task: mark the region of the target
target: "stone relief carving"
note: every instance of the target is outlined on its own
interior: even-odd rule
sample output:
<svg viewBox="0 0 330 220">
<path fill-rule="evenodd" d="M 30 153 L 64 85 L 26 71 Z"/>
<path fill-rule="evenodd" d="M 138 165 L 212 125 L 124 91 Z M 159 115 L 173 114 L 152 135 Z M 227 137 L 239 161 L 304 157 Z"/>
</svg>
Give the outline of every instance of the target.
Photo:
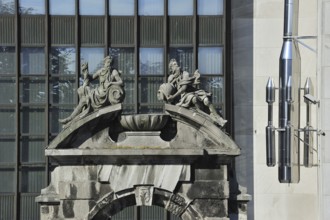
<svg viewBox="0 0 330 220">
<path fill-rule="evenodd" d="M 187 203 L 185 199 L 179 195 L 177 194 L 172 194 L 172 195 L 165 208 L 172 213 L 177 216 L 179 216 L 183 213 L 187 206 Z"/>
<path fill-rule="evenodd" d="M 140 186 L 136 187 L 135 191 L 136 205 L 139 206 L 151 206 L 152 204 L 153 193 L 154 187 L 152 186 Z"/>
<path fill-rule="evenodd" d="M 211 93 L 205 91 L 197 88 L 200 83 L 200 74 L 197 69 L 191 77 L 188 72 L 182 70 L 175 59 L 171 59 L 169 63 L 169 74 L 168 81 L 160 86 L 159 90 L 157 95 L 159 100 L 163 100 L 167 103 L 174 104 L 181 107 L 188 108 L 188 109 L 193 108 L 197 110 L 208 114 L 215 120 L 217 124 L 223 127 L 227 121 L 221 117 L 215 108 L 211 101 Z"/>
<path fill-rule="evenodd" d="M 89 74 L 88 67 L 88 63 L 82 64 L 81 68 L 83 81 L 83 85 L 79 87 L 77 91 L 79 99 L 79 103 L 69 117 L 59 120 L 60 123 L 62 123 L 64 128 L 68 127 L 72 122 L 80 119 L 84 117 L 89 113 L 103 107 L 110 105 L 121 103 L 124 99 L 125 93 L 123 89 L 123 83 L 120 72 L 112 67 L 114 57 L 110 56 L 104 57 L 104 66 L 94 74 L 91 77 Z M 96 80 L 97 78 L 100 84 L 93 89 L 90 85 L 90 81 Z"/>
</svg>

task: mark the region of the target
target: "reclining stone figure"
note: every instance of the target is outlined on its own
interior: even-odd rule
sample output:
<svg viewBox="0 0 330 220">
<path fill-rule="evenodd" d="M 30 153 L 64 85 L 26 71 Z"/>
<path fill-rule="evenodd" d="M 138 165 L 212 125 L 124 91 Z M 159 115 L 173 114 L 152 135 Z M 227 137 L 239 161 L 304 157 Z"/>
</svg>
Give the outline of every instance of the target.
<svg viewBox="0 0 330 220">
<path fill-rule="evenodd" d="M 69 117 L 63 119 L 59 119 L 59 122 L 62 123 L 64 128 L 68 127 L 73 121 L 78 120 L 84 117 L 89 113 L 98 109 L 106 106 L 120 103 L 123 101 L 125 94 L 123 88 L 123 82 L 121 78 L 120 74 L 117 70 L 112 67 L 113 59 L 110 55 L 104 58 L 104 66 L 99 70 L 92 76 L 89 75 L 88 67 L 88 63 L 82 64 L 82 71 L 83 85 L 79 87 L 77 91 L 79 99 L 79 103 Z M 99 85 L 95 88 L 90 88 L 90 81 L 95 79 L 99 79 Z"/>
<path fill-rule="evenodd" d="M 162 100 L 168 103 L 172 103 L 185 108 L 194 108 L 202 111 L 209 114 L 220 126 L 224 126 L 227 121 L 220 116 L 217 112 L 214 106 L 210 101 L 211 93 L 209 93 L 204 90 L 196 88 L 199 83 L 200 74 L 197 69 L 191 77 L 188 72 L 182 70 L 175 59 L 171 59 L 169 63 L 169 75 L 167 83 L 162 84 L 160 87 L 157 95 L 159 100 Z"/>
</svg>

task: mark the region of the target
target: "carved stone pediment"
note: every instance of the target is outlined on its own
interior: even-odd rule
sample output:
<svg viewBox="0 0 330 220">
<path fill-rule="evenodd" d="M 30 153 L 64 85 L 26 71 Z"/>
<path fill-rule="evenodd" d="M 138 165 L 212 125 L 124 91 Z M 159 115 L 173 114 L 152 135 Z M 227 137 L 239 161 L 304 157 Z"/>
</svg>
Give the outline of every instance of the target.
<svg viewBox="0 0 330 220">
<path fill-rule="evenodd" d="M 124 159 L 133 163 L 138 161 L 147 162 L 149 159 L 156 160 L 158 156 L 162 155 L 162 161 L 171 160 L 174 158 L 187 158 L 187 160 L 195 160 L 204 155 L 214 155 L 220 160 L 230 160 L 231 157 L 240 155 L 240 149 L 230 137 L 222 131 L 222 129 L 214 123 L 213 118 L 199 111 L 195 111 L 170 104 L 165 104 L 165 114 L 139 115 L 121 115 L 122 108 L 120 103 L 100 109 L 73 123 L 59 134 L 46 149 L 46 155 L 58 160 L 65 160 L 69 158 L 81 161 L 116 161 Z M 144 158 L 137 159 L 136 155 L 141 155 L 143 150 Z"/>
</svg>

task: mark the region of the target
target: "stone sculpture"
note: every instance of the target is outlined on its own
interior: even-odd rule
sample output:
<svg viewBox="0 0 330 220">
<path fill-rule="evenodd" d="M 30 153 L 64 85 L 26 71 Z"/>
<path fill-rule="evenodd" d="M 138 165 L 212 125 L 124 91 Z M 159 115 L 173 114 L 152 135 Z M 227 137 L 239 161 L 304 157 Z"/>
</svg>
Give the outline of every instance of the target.
<svg viewBox="0 0 330 220">
<path fill-rule="evenodd" d="M 162 84 L 159 89 L 157 95 L 159 100 L 162 100 L 168 103 L 175 104 L 178 106 L 190 109 L 191 108 L 207 113 L 214 119 L 217 124 L 223 127 L 227 121 L 220 116 L 211 102 L 211 93 L 209 93 L 204 90 L 196 88 L 199 83 L 200 85 L 200 74 L 197 69 L 191 77 L 188 72 L 182 70 L 175 59 L 171 59 L 169 63 L 169 75 L 167 83 Z"/>
<path fill-rule="evenodd" d="M 77 91 L 79 99 L 79 103 L 69 117 L 63 119 L 59 119 L 59 122 L 62 123 L 64 128 L 68 127 L 72 122 L 80 119 L 84 117 L 89 113 L 98 109 L 106 106 L 120 103 L 123 101 L 125 94 L 123 88 L 123 82 L 121 78 L 120 74 L 117 70 L 112 67 L 113 61 L 112 56 L 108 56 L 104 58 L 104 67 L 99 70 L 91 76 L 89 74 L 88 67 L 88 63 L 84 63 L 81 68 L 83 81 L 83 85 L 79 87 Z M 99 79 L 99 85 L 95 88 L 90 88 L 90 81 L 95 79 Z"/>
</svg>

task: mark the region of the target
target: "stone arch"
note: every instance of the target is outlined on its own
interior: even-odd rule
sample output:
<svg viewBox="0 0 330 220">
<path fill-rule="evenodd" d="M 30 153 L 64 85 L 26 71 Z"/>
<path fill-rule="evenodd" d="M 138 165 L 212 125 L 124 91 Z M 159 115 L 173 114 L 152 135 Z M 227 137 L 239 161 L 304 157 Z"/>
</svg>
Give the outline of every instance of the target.
<svg viewBox="0 0 330 220">
<path fill-rule="evenodd" d="M 228 175 L 233 171 L 231 165 L 234 158 L 240 154 L 240 149 L 236 144 L 216 123 L 213 119 L 201 112 L 165 104 L 165 113 L 154 115 L 150 118 L 145 115 L 121 115 L 122 106 L 118 104 L 100 109 L 79 120 L 75 121 L 55 138 L 45 151 L 46 155 L 60 165 L 52 171 L 50 187 L 43 189 L 41 195 L 35 200 L 41 204 L 41 219 L 72 219 L 72 215 L 77 219 L 108 219 L 128 206 L 159 206 L 184 220 L 199 219 L 222 218 L 226 219 L 232 212 L 238 204 L 246 204 L 249 198 L 244 191 L 236 191 L 236 182 Z M 172 135 L 168 138 L 161 138 L 162 131 L 170 131 Z M 159 118 L 164 123 L 150 123 Z M 154 127 L 153 124 L 163 124 L 165 127 Z M 125 124 L 133 120 L 129 127 Z"/>
<path fill-rule="evenodd" d="M 191 203 L 192 201 L 188 200 L 182 195 L 176 194 L 160 188 L 155 188 L 152 186 L 147 186 L 137 186 L 133 189 L 127 189 L 117 193 L 111 192 L 102 197 L 90 211 L 85 219 L 91 220 L 104 219 L 105 217 L 110 218 L 119 212 L 128 207 L 133 206 L 158 206 L 163 208 L 174 215 L 179 217 L 182 219 L 202 219 L 201 215 Z M 143 192 L 147 192 L 146 194 Z"/>
</svg>

